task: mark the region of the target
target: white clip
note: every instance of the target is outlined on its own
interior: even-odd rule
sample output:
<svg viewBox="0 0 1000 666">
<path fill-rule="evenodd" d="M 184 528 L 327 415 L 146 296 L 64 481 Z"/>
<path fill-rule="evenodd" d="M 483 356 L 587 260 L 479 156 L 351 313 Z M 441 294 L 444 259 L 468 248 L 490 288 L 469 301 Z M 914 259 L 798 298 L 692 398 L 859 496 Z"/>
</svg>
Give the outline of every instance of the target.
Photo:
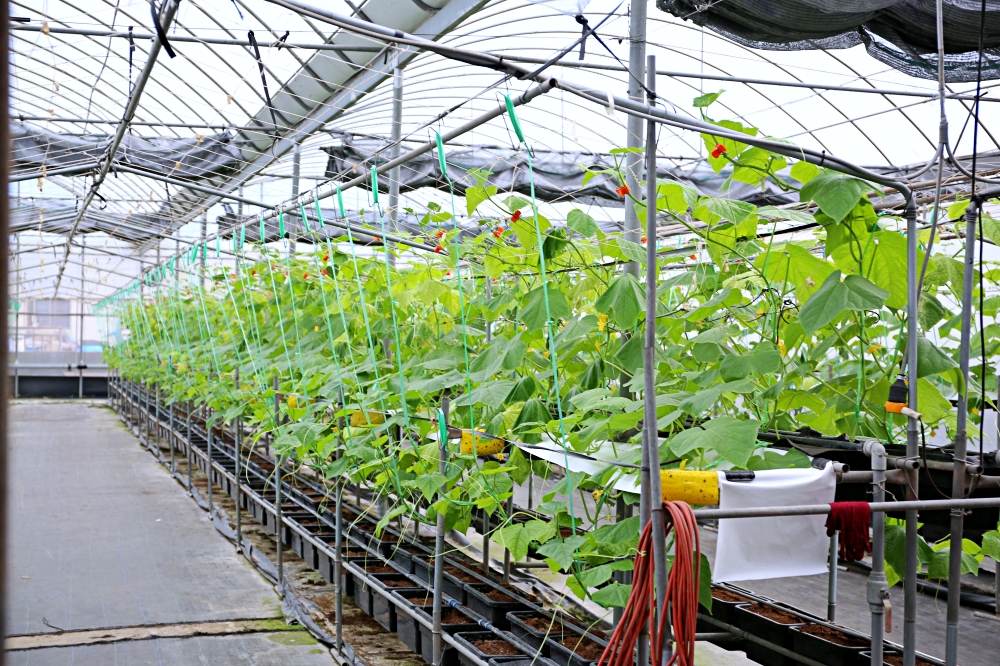
<svg viewBox="0 0 1000 666">
<path fill-rule="evenodd" d="M 615 112 L 615 105 L 614 98 L 611 92 L 607 92 L 607 97 L 608 105 L 606 109 L 607 116 L 617 119 Z"/>
</svg>

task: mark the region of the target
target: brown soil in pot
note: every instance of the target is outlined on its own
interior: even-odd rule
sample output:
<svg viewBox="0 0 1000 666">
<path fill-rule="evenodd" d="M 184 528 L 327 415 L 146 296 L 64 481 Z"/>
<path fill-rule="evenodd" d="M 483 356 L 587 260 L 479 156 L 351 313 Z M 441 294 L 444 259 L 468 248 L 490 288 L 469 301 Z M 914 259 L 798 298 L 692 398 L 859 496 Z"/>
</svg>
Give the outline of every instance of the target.
<svg viewBox="0 0 1000 666">
<path fill-rule="evenodd" d="M 521 653 L 517 648 L 503 640 L 487 639 L 473 641 L 469 642 L 481 652 L 487 655 L 495 656 L 500 655 L 520 655 Z"/>
<path fill-rule="evenodd" d="M 724 589 L 712 589 L 712 598 L 720 601 L 733 603 L 746 602 L 753 603 L 754 600 L 737 593 Z"/>
<path fill-rule="evenodd" d="M 408 580 L 382 580 L 378 581 L 387 587 L 396 588 L 412 588 L 416 586 L 414 583 Z"/>
<path fill-rule="evenodd" d="M 809 624 L 802 626 L 799 630 L 803 633 L 808 634 L 845 647 L 870 647 L 871 643 L 852 635 L 850 635 L 828 626 L 817 624 Z"/>
<path fill-rule="evenodd" d="M 790 625 L 803 623 L 802 619 L 792 614 L 767 605 L 757 603 L 750 606 L 747 610 L 753 613 L 769 619 L 780 624 Z"/>
<path fill-rule="evenodd" d="M 392 567 L 384 565 L 368 565 L 363 568 L 368 573 L 398 573 L 398 570 Z"/>
<path fill-rule="evenodd" d="M 447 614 L 442 613 L 441 624 L 474 624 L 473 620 L 465 615 L 455 608 L 451 608 Z"/>
<path fill-rule="evenodd" d="M 529 618 L 519 618 L 521 622 L 541 633 L 547 633 L 553 635 L 562 635 L 562 628 L 560 621 L 554 621 L 549 618 L 541 616 L 537 616 Z"/>
<path fill-rule="evenodd" d="M 886 654 L 883 658 L 884 663 L 893 666 L 903 666 L 903 656 L 900 654 Z M 933 666 L 932 663 L 918 657 L 916 660 L 916 666 Z"/>
<path fill-rule="evenodd" d="M 594 661 L 600 658 L 604 650 L 603 646 L 585 637 L 572 636 L 558 642 L 560 644 L 574 652 L 579 658 L 590 661 Z"/>
<path fill-rule="evenodd" d="M 517 600 L 500 590 L 496 589 L 490 589 L 489 591 L 483 592 L 484 596 L 493 601 L 508 603 L 515 603 Z"/>
<path fill-rule="evenodd" d="M 451 576 L 464 583 L 481 583 L 480 579 L 468 573 L 456 568 L 449 568 L 445 570 Z"/>
</svg>

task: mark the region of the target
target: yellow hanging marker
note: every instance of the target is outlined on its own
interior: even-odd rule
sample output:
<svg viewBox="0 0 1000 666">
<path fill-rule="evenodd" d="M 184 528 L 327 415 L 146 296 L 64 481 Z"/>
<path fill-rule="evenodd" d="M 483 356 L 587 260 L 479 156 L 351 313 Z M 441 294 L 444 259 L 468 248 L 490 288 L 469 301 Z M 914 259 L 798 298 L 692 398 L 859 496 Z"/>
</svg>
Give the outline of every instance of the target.
<svg viewBox="0 0 1000 666">
<path fill-rule="evenodd" d="M 719 486 L 718 473 L 714 471 L 674 470 L 661 470 L 661 493 L 664 501 L 684 501 L 693 505 L 719 505 Z"/>
<path fill-rule="evenodd" d="M 472 432 L 462 430 L 460 448 L 462 454 L 475 454 L 479 456 L 494 455 L 502 452 L 504 445 L 504 441 L 487 435 L 482 431 L 476 431 L 475 437 Z"/>
<path fill-rule="evenodd" d="M 350 423 L 351 427 L 358 427 L 370 425 L 378 425 L 385 422 L 385 416 L 379 412 L 370 411 L 368 412 L 355 412 L 351 414 Z"/>
</svg>

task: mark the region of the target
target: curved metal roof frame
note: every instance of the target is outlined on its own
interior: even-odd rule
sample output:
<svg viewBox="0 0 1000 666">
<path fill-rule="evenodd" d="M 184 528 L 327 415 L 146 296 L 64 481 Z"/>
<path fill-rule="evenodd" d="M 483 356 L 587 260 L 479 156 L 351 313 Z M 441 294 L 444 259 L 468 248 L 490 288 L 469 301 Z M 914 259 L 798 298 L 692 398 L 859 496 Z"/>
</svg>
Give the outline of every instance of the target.
<svg viewBox="0 0 1000 666">
<path fill-rule="evenodd" d="M 661 76 L 657 90 L 682 113 L 699 117 L 690 100 L 700 93 L 725 88 L 727 92 L 708 110 L 713 117 L 737 120 L 772 135 L 786 137 L 875 166 L 896 167 L 925 161 L 935 152 L 938 121 L 937 99 L 816 89 L 811 91 L 758 83 Z M 316 148 L 329 142 L 328 129 L 388 137 L 391 114 L 391 84 L 384 80 L 382 45 L 354 36 L 349 43 L 362 51 L 314 51 L 271 47 L 288 30 L 288 42 L 326 43 L 337 31 L 260 0 L 185 0 L 168 35 L 189 38 L 243 40 L 248 30 L 256 32 L 272 99 L 284 94 L 289 102 L 279 110 L 279 125 L 301 125 L 312 107 L 298 91 L 307 83 L 331 88 L 310 61 L 349 68 L 358 84 L 336 108 L 322 108 L 324 121 L 309 123 L 307 134 L 291 133 L 302 145 L 303 173 L 317 178 L 326 160 Z M 128 39 L 62 34 L 44 27 L 153 33 L 146 1 L 14 0 L 12 13 L 30 18 L 37 33 L 14 29 L 12 115 L 120 120 L 130 82 L 145 62 L 151 42 L 137 38 L 130 76 Z M 934 82 L 909 78 L 868 57 L 862 49 L 806 52 L 756 51 L 649 7 L 647 48 L 672 70 L 726 77 L 906 90 L 934 94 Z M 184 42 L 175 42 L 176 60 L 159 57 L 135 115 L 139 122 L 248 127 L 267 110 L 256 59 L 250 46 Z M 424 141 L 437 129 L 452 128 L 495 103 L 500 75 L 422 52 L 406 65 L 403 138 Z M 580 36 L 574 20 L 523 0 L 493 0 L 480 7 L 471 1 L 465 20 L 443 33 L 442 41 L 470 49 L 545 59 Z M 602 153 L 624 143 L 624 122 L 576 99 L 554 94 L 537 99 L 520 117 L 537 147 L 560 150 L 568 143 Z M 179 190 L 140 176 L 122 173 L 103 182 L 100 193 L 117 213 L 163 211 L 171 195 L 170 234 L 219 204 L 220 198 Z M 289 197 L 288 182 L 272 176 L 291 173 L 291 140 L 276 150 L 246 147 L 240 173 L 212 179 L 212 186 L 233 191 L 240 185 L 271 206 Z M 699 137 L 665 128 L 658 149 L 685 164 L 705 153 Z M 622 71 L 553 66 L 560 78 L 593 81 L 598 88 L 623 91 L 628 81 Z M 948 99 L 955 154 L 972 152 L 971 129 L 964 129 L 973 105 L 966 99 Z M 600 33 L 622 61 L 627 53 L 627 20 L 624 6 L 602 26 Z M 49 187 L 57 196 L 82 197 L 90 185 L 87 176 L 56 176 Z M 981 103 L 979 151 L 1000 147 L 989 128 L 1000 107 Z M 475 130 L 469 142 L 510 144 L 509 134 L 501 120 Z M 39 122 L 49 131 L 114 132 L 114 124 Z M 585 63 L 617 67 L 616 59 L 590 38 Z M 206 129 L 153 126 L 130 131 L 187 138 Z M 115 242 L 114 249 L 146 261 L 162 242 L 157 239 L 130 249 Z M 615 9 L 617 0 L 594 0 L 587 9 L 595 18 Z M 433 192 L 414 192 L 405 200 L 415 206 L 440 197 Z M 330 9 L 350 15 L 351 3 L 337 0 Z M 122 273 L 129 259 L 120 258 L 106 270 Z M 256 123 L 256 140 L 268 133 L 268 120 Z M 36 239 L 39 248 L 54 240 L 42 232 Z M 510 80 L 502 88 L 521 91 L 525 85 Z M 433 6 L 447 6 L 449 0 L 434 0 Z M 353 196 L 364 205 L 363 191 Z"/>
</svg>

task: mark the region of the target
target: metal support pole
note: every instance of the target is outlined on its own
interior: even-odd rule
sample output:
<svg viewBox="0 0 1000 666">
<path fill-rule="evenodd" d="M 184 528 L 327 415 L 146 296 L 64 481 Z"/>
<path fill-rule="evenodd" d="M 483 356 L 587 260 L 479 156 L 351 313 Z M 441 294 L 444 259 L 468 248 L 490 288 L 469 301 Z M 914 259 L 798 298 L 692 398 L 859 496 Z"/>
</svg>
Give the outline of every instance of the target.
<svg viewBox="0 0 1000 666">
<path fill-rule="evenodd" d="M 187 463 L 187 476 L 189 493 L 193 495 L 192 466 L 192 446 L 191 425 L 193 406 L 189 400 L 187 403 L 186 430 L 186 441 Z"/>
<path fill-rule="evenodd" d="M 835 531 L 830 538 L 829 553 L 828 596 L 827 611 L 826 619 L 831 622 L 835 622 L 837 591 L 838 565 L 839 537 L 839 531 Z"/>
<path fill-rule="evenodd" d="M 638 102 L 642 102 L 644 93 L 642 86 L 646 56 L 647 0 L 633 0 L 630 5 L 629 36 L 628 97 Z M 627 152 L 624 161 L 625 185 L 638 197 L 642 159 L 638 152 Z M 644 144 L 643 120 L 630 114 L 627 118 L 627 128 L 626 145 L 630 148 L 641 148 Z M 626 196 L 625 215 L 625 239 L 638 243 L 640 239 L 641 224 L 634 208 Z M 639 278 L 639 262 L 630 262 L 626 264 L 625 271 Z"/>
<path fill-rule="evenodd" d="M 172 402 L 169 407 L 169 429 L 167 435 L 170 447 L 170 467 L 172 474 L 176 474 L 175 451 L 174 422 L 174 406 Z"/>
<path fill-rule="evenodd" d="M 487 575 L 490 569 L 489 564 L 490 536 L 489 538 L 489 514 L 484 510 L 483 514 L 482 525 L 483 544 L 482 549 L 482 566 L 483 574 Z"/>
<path fill-rule="evenodd" d="M 275 450 L 274 454 L 275 468 L 274 474 L 275 478 L 275 521 L 276 535 L 278 580 L 279 586 L 283 581 L 283 525 L 281 507 L 282 476 L 281 471 L 281 458 Z M 279 380 L 276 375 L 273 380 L 274 394 L 274 420 L 276 429 L 280 421 L 280 407 Z"/>
<path fill-rule="evenodd" d="M 871 514 L 872 528 L 872 567 L 867 584 L 867 599 L 871 614 L 871 666 L 883 666 L 884 631 L 887 623 L 891 621 L 891 605 L 889 601 L 889 591 L 884 568 L 885 542 L 885 512 L 875 512 Z M 865 453 L 871 456 L 873 475 L 873 502 L 885 502 L 885 484 L 886 458 L 884 447 L 878 441 L 865 444 Z"/>
<path fill-rule="evenodd" d="M 342 634 L 343 620 L 342 568 L 343 564 L 343 527 L 342 500 L 344 485 L 338 478 L 336 489 L 335 543 L 334 568 L 334 581 L 336 624 L 336 647 L 339 653 L 343 651 L 343 638 Z M 340 444 L 342 449 L 344 443 L 343 439 L 346 423 L 345 418 L 341 415 L 338 419 Z M 341 390 L 340 409 L 343 410 L 345 403 L 342 387 Z M 339 449 L 337 453 L 338 459 L 343 453 Z"/>
<path fill-rule="evenodd" d="M 84 242 L 81 247 L 80 275 L 81 285 L 79 299 L 79 305 L 80 313 L 78 324 L 78 369 L 78 398 L 82 399 L 84 395 L 83 388 L 83 319 L 84 307 L 85 257 L 86 244 Z"/>
<path fill-rule="evenodd" d="M 242 440 L 241 423 L 238 415 L 233 421 L 235 456 L 235 468 L 234 472 L 235 482 L 235 501 L 236 547 L 237 553 L 242 552 L 242 544 L 241 503 L 242 499 L 241 484 L 241 472 Z M 234 368 L 234 391 L 239 392 L 239 368 Z"/>
<path fill-rule="evenodd" d="M 441 610 L 442 606 L 443 570 L 445 520 L 444 512 L 437 512 L 435 543 L 433 581 L 432 631 L 433 643 L 433 666 L 442 666 L 443 649 L 442 634 Z M 447 427 L 450 403 L 448 398 L 443 398 L 442 406 L 438 413 L 439 451 L 439 473 L 445 474 L 448 454 Z M 444 487 L 440 493 L 442 500 L 446 497 Z"/>
<path fill-rule="evenodd" d="M 403 70 L 397 67 L 393 69 L 392 111 L 390 133 L 390 159 L 399 158 L 400 148 L 403 102 Z M 401 167 L 396 167 L 389 172 L 389 208 L 390 228 L 393 233 L 398 232 Z M 394 264 L 395 256 L 389 253 L 390 262 Z"/>
<path fill-rule="evenodd" d="M 202 276 L 201 281 L 202 288 L 206 288 L 207 282 L 206 268 L 207 260 L 207 252 L 203 244 L 200 255 L 200 267 Z M 202 214 L 201 227 L 200 244 L 207 243 L 207 211 Z"/>
<path fill-rule="evenodd" d="M 908 408 L 918 412 L 918 384 L 917 380 L 919 328 L 918 308 L 920 287 L 918 278 L 917 255 L 918 236 L 915 204 L 912 196 L 907 203 L 904 215 L 907 225 L 907 277 L 908 281 L 906 373 L 908 377 Z M 905 570 L 903 574 L 904 620 L 903 626 L 904 666 L 915 666 L 917 606 L 917 571 L 920 565 L 918 559 L 918 511 L 907 511 L 905 515 Z M 919 425 L 916 419 L 907 417 L 907 459 L 916 460 L 919 455 L 918 430 Z M 919 500 L 919 475 L 916 469 L 904 471 L 907 477 L 906 500 Z"/>
<path fill-rule="evenodd" d="M 952 497 L 960 500 L 965 493 L 967 442 L 968 379 L 969 375 L 973 289 L 975 266 L 976 225 L 980 202 L 974 197 L 966 212 L 966 245 L 964 269 L 960 345 L 960 371 L 963 381 L 957 407 L 956 435 L 954 445 L 954 463 Z M 957 666 L 958 654 L 961 562 L 964 522 L 964 511 L 955 509 L 951 511 L 951 537 L 950 541 L 945 662 L 947 666 Z"/>
<path fill-rule="evenodd" d="M 156 451 L 159 452 L 160 446 L 160 423 L 159 419 L 160 397 L 159 384 L 157 383 L 155 387 L 154 408 L 154 438 Z"/>
<path fill-rule="evenodd" d="M 620 492 L 616 502 L 616 522 L 621 522 L 627 519 L 631 513 L 630 508 L 626 504 L 623 496 Z M 631 572 L 617 571 L 613 575 L 613 579 L 620 584 L 626 584 L 631 583 Z M 624 607 L 616 607 L 613 612 L 613 623 L 616 627 L 624 614 Z"/>
<path fill-rule="evenodd" d="M 211 519 L 214 511 L 213 498 L 212 467 L 213 453 L 213 442 L 214 436 L 212 427 L 208 425 L 208 421 L 206 419 L 207 452 L 206 473 L 208 478 L 207 481 L 207 498 L 209 509 L 209 518 Z"/>
<path fill-rule="evenodd" d="M 657 366 L 655 357 L 656 341 L 656 314 L 658 272 L 656 231 L 657 223 L 656 140 L 657 123 L 647 120 L 645 153 L 646 165 L 646 236 L 647 240 L 646 257 L 646 315 L 643 355 L 644 381 L 644 418 L 645 444 L 648 449 L 650 518 L 652 522 L 652 542 L 654 561 L 657 618 L 670 611 L 666 606 L 667 573 L 665 528 L 661 490 L 659 444 L 655 393 Z M 648 103 L 653 104 L 655 100 L 655 56 L 649 54 L 646 67 L 647 75 Z M 661 662 L 668 663 L 672 651 L 671 647 L 670 622 L 665 622 L 664 627 L 664 650 Z"/>
<path fill-rule="evenodd" d="M 293 147 L 292 193 L 292 200 L 297 199 L 300 189 L 301 155 L 301 144 L 295 143 Z M 288 234 L 288 256 L 292 257 L 296 254 L 297 248 L 297 234 L 291 230 Z"/>
<path fill-rule="evenodd" d="M 511 565 L 511 553 L 509 548 L 505 548 L 504 551 L 503 578 L 503 583 L 509 583 L 510 579 Z M 513 495 L 506 501 L 506 513 L 508 517 L 513 513 Z M 572 502 L 574 498 L 570 497 L 568 501 Z"/>
</svg>

